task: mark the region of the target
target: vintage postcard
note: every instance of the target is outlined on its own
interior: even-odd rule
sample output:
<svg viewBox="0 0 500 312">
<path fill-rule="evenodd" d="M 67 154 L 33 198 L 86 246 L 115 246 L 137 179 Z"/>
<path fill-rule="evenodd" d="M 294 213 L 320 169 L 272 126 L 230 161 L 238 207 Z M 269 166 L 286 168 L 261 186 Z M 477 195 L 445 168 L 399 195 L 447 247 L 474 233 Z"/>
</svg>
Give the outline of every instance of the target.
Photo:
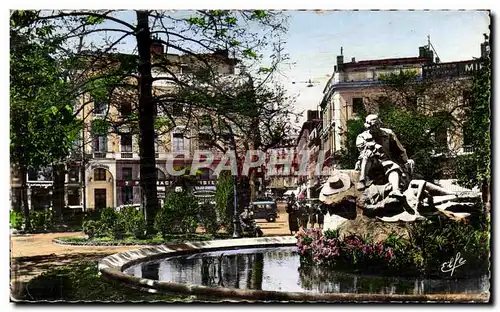
<svg viewBox="0 0 500 312">
<path fill-rule="evenodd" d="M 373 10 L 105 10 L 10 10 L 10 249 L 12 302 L 345 302 L 490 303 L 491 161 L 491 97 L 490 10 L 377 11 Z"/>
</svg>

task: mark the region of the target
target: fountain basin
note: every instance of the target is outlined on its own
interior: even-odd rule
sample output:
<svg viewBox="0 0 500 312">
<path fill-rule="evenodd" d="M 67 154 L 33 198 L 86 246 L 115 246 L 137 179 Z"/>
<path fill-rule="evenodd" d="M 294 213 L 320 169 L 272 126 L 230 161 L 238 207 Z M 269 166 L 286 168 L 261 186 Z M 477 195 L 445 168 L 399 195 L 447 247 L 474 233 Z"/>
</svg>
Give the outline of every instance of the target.
<svg viewBox="0 0 500 312">
<path fill-rule="evenodd" d="M 465 302 L 487 302 L 489 298 L 489 292 L 472 293 L 420 294 L 398 294 L 327 292 L 317 292 L 287 287 L 292 283 L 283 282 L 285 290 L 294 290 L 292 291 L 276 291 L 282 286 L 266 290 L 262 289 L 242 289 L 225 283 L 221 286 L 213 283 L 190 283 L 190 279 L 184 280 L 153 277 L 134 274 L 134 266 L 138 267 L 139 263 L 150 263 L 180 259 L 181 262 L 189 258 L 199 262 L 201 258 L 221 258 L 224 254 L 229 255 L 242 254 L 242 257 L 257 252 L 274 251 L 293 252 L 293 247 L 296 243 L 296 238 L 291 236 L 271 237 L 196 242 L 164 246 L 147 247 L 116 254 L 102 259 L 99 263 L 99 270 L 106 279 L 123 284 L 126 287 L 130 287 L 149 292 L 161 292 L 170 293 L 175 292 L 222 300 L 271 301 L 321 301 L 354 302 L 407 302 L 430 301 Z M 284 270 L 289 270 L 291 275 L 297 275 L 298 267 L 296 263 L 282 268 Z M 167 271 L 176 271 L 170 267 Z M 274 275 L 266 273 L 268 278 Z M 274 270 L 280 270 L 278 265 Z M 177 269 L 183 271 L 182 266 Z M 282 247 L 272 249 L 269 247 Z M 287 265 L 286 261 L 281 264 Z"/>
</svg>

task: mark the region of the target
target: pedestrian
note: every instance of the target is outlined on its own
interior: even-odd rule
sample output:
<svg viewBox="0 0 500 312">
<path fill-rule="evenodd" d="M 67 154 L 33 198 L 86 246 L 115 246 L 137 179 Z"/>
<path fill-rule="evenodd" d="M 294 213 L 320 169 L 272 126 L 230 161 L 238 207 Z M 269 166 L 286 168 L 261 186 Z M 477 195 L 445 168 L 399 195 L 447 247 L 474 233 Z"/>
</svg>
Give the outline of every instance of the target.
<svg viewBox="0 0 500 312">
<path fill-rule="evenodd" d="M 309 221 L 310 227 L 314 229 L 317 222 L 317 213 L 315 209 L 311 209 L 311 207 L 308 207 L 309 213 Z"/>
<path fill-rule="evenodd" d="M 309 210 L 307 206 L 305 201 L 305 197 L 303 193 L 300 193 L 298 196 L 299 201 L 298 199 L 299 217 L 299 221 L 300 227 L 302 227 L 304 231 L 307 231 L 307 225 L 309 218 Z"/>
<path fill-rule="evenodd" d="M 299 227 L 298 216 L 296 207 L 295 202 L 295 196 L 292 194 L 287 203 L 286 211 L 288 215 L 288 222 L 289 228 L 291 235 L 298 232 L 299 231 Z"/>
<path fill-rule="evenodd" d="M 323 212 L 321 208 L 321 205 L 318 205 L 317 208 L 317 221 L 319 228 L 320 229 L 322 230 L 324 226 L 324 222 L 325 214 L 324 216 Z"/>
</svg>

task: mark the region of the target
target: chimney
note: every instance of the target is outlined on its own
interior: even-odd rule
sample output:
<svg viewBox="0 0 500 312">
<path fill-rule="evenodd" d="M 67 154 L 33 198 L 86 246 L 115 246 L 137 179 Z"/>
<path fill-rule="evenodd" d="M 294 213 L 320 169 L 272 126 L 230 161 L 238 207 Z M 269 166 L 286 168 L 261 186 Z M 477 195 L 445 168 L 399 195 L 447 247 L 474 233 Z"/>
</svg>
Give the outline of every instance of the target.
<svg viewBox="0 0 500 312">
<path fill-rule="evenodd" d="M 161 41 L 156 39 L 153 39 L 151 45 L 151 52 L 152 56 L 160 56 L 164 54 L 164 47 Z"/>
<path fill-rule="evenodd" d="M 419 58 L 423 58 L 427 56 L 424 55 L 426 54 L 425 51 L 426 53 L 425 49 L 426 51 L 425 47 L 421 46 L 420 48 L 419 46 Z"/>
<path fill-rule="evenodd" d="M 351 62 L 353 63 L 357 62 L 355 60 L 355 56 L 354 58 L 353 56 Z"/>
<path fill-rule="evenodd" d="M 341 51 L 340 55 L 337 56 L 337 67 L 339 71 L 342 71 L 344 62 L 343 51 L 343 47 L 341 47 Z"/>
</svg>

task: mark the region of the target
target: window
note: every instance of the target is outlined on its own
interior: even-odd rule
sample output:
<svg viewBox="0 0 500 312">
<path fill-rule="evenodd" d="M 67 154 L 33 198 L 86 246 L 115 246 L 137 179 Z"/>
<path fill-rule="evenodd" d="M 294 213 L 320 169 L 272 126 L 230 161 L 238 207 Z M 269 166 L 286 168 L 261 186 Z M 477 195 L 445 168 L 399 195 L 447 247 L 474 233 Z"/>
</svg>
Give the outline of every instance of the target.
<svg viewBox="0 0 500 312">
<path fill-rule="evenodd" d="M 166 180 L 166 176 L 161 170 L 157 169 L 157 180 L 162 181 Z"/>
<path fill-rule="evenodd" d="M 184 151 L 184 137 L 182 133 L 173 133 L 173 135 L 172 148 L 174 152 L 179 152 Z"/>
<path fill-rule="evenodd" d="M 352 101 L 352 106 L 353 104 L 352 111 L 353 109 L 353 114 L 360 115 L 364 114 L 365 113 L 365 109 L 364 105 L 363 98 L 353 98 Z"/>
<path fill-rule="evenodd" d="M 122 168 L 122 176 L 123 180 L 128 181 L 132 181 L 132 168 L 128 167 L 124 167 L 126 168 Z"/>
<path fill-rule="evenodd" d="M 182 116 L 183 112 L 183 107 L 182 105 L 177 103 L 173 103 L 172 106 L 172 116 Z"/>
<path fill-rule="evenodd" d="M 98 152 L 105 153 L 107 150 L 107 137 L 104 135 L 94 135 L 93 144 L 93 150 L 94 152 Z"/>
<path fill-rule="evenodd" d="M 438 128 L 435 133 L 435 140 L 440 149 L 446 149 L 448 143 L 447 142 L 448 135 L 447 133 L 447 129 L 444 125 L 443 127 Z"/>
<path fill-rule="evenodd" d="M 82 149 L 82 143 L 83 145 L 82 138 L 82 134 L 83 133 L 79 132 L 76 137 L 74 141 L 73 142 L 72 146 L 73 150 L 78 151 Z"/>
<path fill-rule="evenodd" d="M 133 187 L 131 186 L 123 186 L 121 190 L 122 190 L 122 198 L 123 204 L 128 205 L 133 204 Z"/>
<path fill-rule="evenodd" d="M 94 170 L 94 180 L 97 181 L 106 181 L 106 169 L 101 168 L 97 168 L 95 169 Z"/>
<path fill-rule="evenodd" d="M 201 171 L 201 175 L 199 177 L 200 180 L 205 180 L 203 181 L 210 180 L 211 173 L 209 168 L 201 168 L 200 171 Z"/>
<path fill-rule="evenodd" d="M 181 66 L 181 70 L 182 74 L 191 74 L 195 72 L 194 68 L 192 67 L 187 66 L 186 64 L 182 64 Z"/>
<path fill-rule="evenodd" d="M 132 106 L 130 102 L 122 102 L 120 108 L 120 112 L 122 116 L 127 116 L 131 115 L 132 111 Z"/>
<path fill-rule="evenodd" d="M 434 112 L 433 116 L 438 125 L 439 126 L 435 129 L 434 138 L 439 150 L 443 150 L 443 151 L 448 149 L 448 138 L 449 118 L 447 113 L 442 111 L 440 111 L 435 113 Z"/>
<path fill-rule="evenodd" d="M 80 189 L 75 187 L 71 187 L 73 188 L 68 188 L 68 205 L 71 206 L 77 206 L 81 204 L 80 199 Z"/>
<path fill-rule="evenodd" d="M 132 136 L 129 132 L 128 134 L 122 134 L 121 137 L 121 152 L 132 152 Z"/>
<path fill-rule="evenodd" d="M 94 189 L 94 204 L 96 209 L 105 208 L 106 208 L 107 202 L 106 189 Z"/>
<path fill-rule="evenodd" d="M 471 125 L 472 124 L 468 121 L 465 121 L 462 127 L 463 139 L 463 145 L 469 147 L 467 146 L 471 146 L 473 142 L 473 131 Z"/>
<path fill-rule="evenodd" d="M 93 114 L 96 115 L 105 115 L 107 111 L 107 104 L 103 101 L 95 100 L 94 105 L 94 109 Z"/>
<path fill-rule="evenodd" d="M 211 145 L 210 144 L 211 138 L 209 134 L 205 133 L 200 133 L 198 137 L 198 148 L 204 150 L 210 149 Z"/>
<path fill-rule="evenodd" d="M 79 179 L 80 167 L 73 166 L 69 168 L 69 173 L 68 171 L 69 177 L 69 181 L 72 183 L 79 182 Z"/>
<path fill-rule="evenodd" d="M 203 115 L 201 119 L 201 125 L 204 126 L 210 126 L 211 122 L 211 119 L 209 115 Z"/>
<path fill-rule="evenodd" d="M 33 181 L 51 181 L 53 180 L 51 167 L 43 167 L 37 170 L 31 169 L 28 170 L 28 180 Z"/>
</svg>

